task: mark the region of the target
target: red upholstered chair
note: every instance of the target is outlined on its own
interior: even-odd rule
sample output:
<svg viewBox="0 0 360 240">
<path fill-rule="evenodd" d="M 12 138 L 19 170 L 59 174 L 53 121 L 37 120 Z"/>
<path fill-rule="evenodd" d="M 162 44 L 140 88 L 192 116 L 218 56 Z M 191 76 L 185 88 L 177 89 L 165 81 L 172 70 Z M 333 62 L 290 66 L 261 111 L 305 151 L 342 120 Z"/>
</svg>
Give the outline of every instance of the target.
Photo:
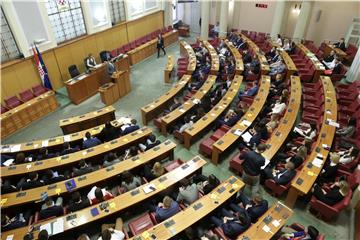
<svg viewBox="0 0 360 240">
<path fill-rule="evenodd" d="M 31 90 L 29 89 L 27 90 L 26 90 L 20 93 L 19 96 L 20 94 L 20 99 L 24 102 L 28 101 L 34 98 L 35 97 Z"/>
<path fill-rule="evenodd" d="M 160 118 L 155 118 L 153 121 L 155 126 L 160 130 L 161 126 L 161 118 L 159 117 Z"/>
<path fill-rule="evenodd" d="M 17 96 L 14 96 L 10 97 L 4 100 L 6 104 L 6 106 L 10 109 L 12 109 L 22 104 L 23 102 L 20 100 L 19 100 Z"/>
<path fill-rule="evenodd" d="M 1 104 L 1 114 L 2 114 L 8 111 L 10 109 L 7 108 Z"/>
<path fill-rule="evenodd" d="M 50 90 L 46 88 L 42 85 L 40 84 L 32 87 L 32 91 L 36 97 L 37 96 L 38 96 Z"/>
<path fill-rule="evenodd" d="M 340 171 L 341 170 L 351 173 L 350 172 L 354 171 L 353 170 L 358 164 L 360 160 L 360 154 L 357 158 L 350 162 L 345 164 L 339 164 L 338 166 Z"/>
<path fill-rule="evenodd" d="M 182 143 L 184 141 L 184 137 L 182 133 L 181 133 L 177 130 L 176 129 L 173 133 L 174 137 L 180 141 Z"/>
<path fill-rule="evenodd" d="M 348 194 L 343 200 L 336 204 L 332 206 L 330 206 L 317 199 L 314 195 L 312 198 L 310 204 L 311 208 L 310 209 L 316 212 L 316 215 L 328 221 L 338 216 L 341 211 L 347 207 L 350 203 L 352 195 L 352 191 L 351 188 Z"/>
<path fill-rule="evenodd" d="M 355 170 L 354 172 L 349 175 L 348 174 L 347 180 L 351 189 L 354 190 L 360 183 L 360 170 Z M 358 158 L 359 160 L 359 157 Z"/>
<path fill-rule="evenodd" d="M 153 223 L 149 213 L 146 213 L 135 219 L 130 221 L 128 224 L 130 231 L 133 235 L 134 236 L 140 234 L 150 228 L 154 226 L 154 223 Z"/>
<path fill-rule="evenodd" d="M 289 226 L 289 227 L 296 231 L 306 231 L 305 227 L 302 225 L 298 223 L 294 223 Z M 320 233 L 319 234 L 316 239 L 317 240 L 323 240 L 325 239 L 325 235 Z M 279 239 L 281 240 L 286 240 L 283 238 L 283 237 Z"/>
<path fill-rule="evenodd" d="M 332 82 L 334 83 L 341 80 L 343 78 L 344 78 L 345 75 L 347 71 L 346 70 L 342 65 L 341 70 L 342 71 L 338 74 L 332 74 L 331 77 L 330 76 Z"/>
<path fill-rule="evenodd" d="M 168 172 L 170 172 L 174 169 L 178 167 L 184 163 L 181 159 L 176 159 L 178 160 L 174 160 L 169 164 L 165 166 L 165 170 Z"/>
<path fill-rule="evenodd" d="M 218 227 L 217 227 L 213 229 L 213 232 L 221 239 L 225 240 L 229 240 L 231 239 L 227 237 L 223 231 L 222 228 Z"/>
<path fill-rule="evenodd" d="M 240 152 L 237 154 L 230 160 L 229 167 L 232 171 L 236 172 L 240 177 L 242 174 L 243 170 L 242 166 L 243 160 L 239 159 L 240 153 Z"/>
<path fill-rule="evenodd" d="M 273 179 L 267 179 L 265 182 L 265 186 L 270 189 L 272 194 L 277 197 L 281 196 L 284 192 L 288 190 L 291 184 L 291 181 L 289 181 L 289 183 L 285 185 L 280 185 L 276 183 Z"/>
<path fill-rule="evenodd" d="M 211 137 L 208 138 L 202 141 L 199 147 L 199 152 L 207 156 L 211 156 L 212 152 L 213 144 L 218 140 L 214 140 L 211 135 Z"/>
</svg>

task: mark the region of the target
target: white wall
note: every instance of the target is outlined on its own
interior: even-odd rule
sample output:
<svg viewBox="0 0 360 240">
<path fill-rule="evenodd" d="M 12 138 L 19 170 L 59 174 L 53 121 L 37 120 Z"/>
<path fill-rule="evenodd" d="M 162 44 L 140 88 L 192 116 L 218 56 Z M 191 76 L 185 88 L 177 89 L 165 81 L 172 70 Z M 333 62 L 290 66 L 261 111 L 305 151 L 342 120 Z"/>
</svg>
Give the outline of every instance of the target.
<svg viewBox="0 0 360 240">
<path fill-rule="evenodd" d="M 162 2 L 159 0 L 125 0 L 125 8 L 126 12 L 127 20 L 131 20 L 136 19 L 162 9 Z"/>
<path fill-rule="evenodd" d="M 112 26 L 111 21 L 110 9 L 109 8 L 110 6 L 108 1 L 100 0 L 93 0 L 89 1 L 82 1 L 82 6 L 87 32 L 89 34 L 90 34 L 110 28 Z"/>
</svg>

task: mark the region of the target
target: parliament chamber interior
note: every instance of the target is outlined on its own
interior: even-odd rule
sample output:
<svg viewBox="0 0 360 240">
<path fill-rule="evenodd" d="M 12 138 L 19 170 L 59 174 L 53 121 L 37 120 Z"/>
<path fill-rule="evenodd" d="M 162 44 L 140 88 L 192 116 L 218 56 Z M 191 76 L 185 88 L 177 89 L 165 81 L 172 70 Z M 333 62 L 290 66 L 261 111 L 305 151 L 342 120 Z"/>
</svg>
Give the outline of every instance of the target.
<svg viewBox="0 0 360 240">
<path fill-rule="evenodd" d="M 327 239 L 360 240 L 360 50 L 360 1 L 280 1 L 198 0 L 14 0 L 1 3 L 1 240 L 55 239 L 64 240 L 163 240 L 167 239 L 184 240 L 323 240 Z"/>
</svg>

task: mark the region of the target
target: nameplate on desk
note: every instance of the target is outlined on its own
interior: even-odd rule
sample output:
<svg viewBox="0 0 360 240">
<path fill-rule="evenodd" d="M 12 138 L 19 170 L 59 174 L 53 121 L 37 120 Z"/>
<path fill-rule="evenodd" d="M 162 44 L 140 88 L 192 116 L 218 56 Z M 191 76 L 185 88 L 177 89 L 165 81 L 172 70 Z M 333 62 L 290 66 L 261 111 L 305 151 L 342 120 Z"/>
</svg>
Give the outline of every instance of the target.
<svg viewBox="0 0 360 240">
<path fill-rule="evenodd" d="M 114 170 L 114 166 L 110 166 L 106 168 L 107 173 L 108 172 Z"/>
<path fill-rule="evenodd" d="M 170 117 L 171 116 L 168 115 L 164 116 L 164 119 L 166 119 Z"/>
<path fill-rule="evenodd" d="M 66 119 L 64 120 L 61 121 L 63 122 L 68 122 L 70 120 Z"/>
<path fill-rule="evenodd" d="M 167 229 L 168 228 L 175 224 L 175 222 L 172 218 L 171 220 L 165 222 L 164 225 Z"/>
<path fill-rule="evenodd" d="M 275 136 L 279 137 L 281 134 L 281 132 L 277 132 L 276 131 Z"/>
<path fill-rule="evenodd" d="M 310 162 L 307 164 L 307 168 L 311 169 L 313 165 L 312 162 Z"/>
<path fill-rule="evenodd" d="M 147 109 L 151 106 L 145 106 L 144 109 Z"/>
<path fill-rule="evenodd" d="M 326 133 L 322 133 L 321 136 L 321 138 L 325 138 L 326 137 Z"/>
<path fill-rule="evenodd" d="M 292 109 L 290 108 L 289 107 L 288 112 L 292 112 Z"/>
<path fill-rule="evenodd" d="M 14 166 L 10 166 L 9 165 L 8 170 L 12 170 L 16 169 L 16 166 L 12 165 Z"/>
<path fill-rule="evenodd" d="M 49 190 L 54 189 L 58 186 L 56 184 L 52 184 L 50 185 L 49 185 L 47 189 Z"/>
<path fill-rule="evenodd" d="M 256 109 L 253 107 L 252 107 L 248 110 L 253 111 Z"/>
<path fill-rule="evenodd" d="M 73 137 L 80 135 L 77 133 L 75 133 L 70 136 L 74 136 Z"/>
<path fill-rule="evenodd" d="M 26 146 L 32 146 L 33 144 L 33 142 L 29 142 L 31 143 L 27 143 Z"/>
<path fill-rule="evenodd" d="M 193 127 L 188 128 L 189 131 L 191 131 L 195 128 Z"/>
<path fill-rule="evenodd" d="M 287 124 L 288 122 L 285 118 L 282 122 L 283 124 Z"/>
<path fill-rule="evenodd" d="M 193 209 L 196 210 L 197 210 L 203 207 L 203 205 L 200 201 L 199 203 L 193 205 Z"/>
<path fill-rule="evenodd" d="M 49 142 L 53 142 L 57 140 L 54 138 L 52 139 L 50 139 Z"/>
<path fill-rule="evenodd" d="M 134 196 L 140 193 L 140 190 L 138 189 L 134 189 L 136 190 L 131 191 L 130 195 L 131 193 L 131 196 Z"/>
<path fill-rule="evenodd" d="M 172 142 L 170 140 L 166 140 L 164 143 L 166 145 L 168 145 Z"/>
<path fill-rule="evenodd" d="M 296 184 L 299 185 L 301 185 L 303 183 L 303 179 L 299 178 L 296 180 Z"/>
<path fill-rule="evenodd" d="M 77 216 L 76 214 L 70 214 L 72 215 L 68 215 L 66 218 L 66 221 L 70 221 L 78 217 Z"/>
<path fill-rule="evenodd" d="M 236 182 L 238 180 L 235 178 L 231 178 L 229 181 L 230 184 L 232 184 Z"/>
<path fill-rule="evenodd" d="M 189 167 L 189 165 L 187 164 L 183 165 L 181 167 L 183 170 Z"/>
<path fill-rule="evenodd" d="M 292 103 L 295 102 L 295 99 L 292 99 L 291 101 Z"/>
<path fill-rule="evenodd" d="M 277 212 L 280 212 L 282 210 L 283 206 L 279 204 L 277 204 L 275 208 L 276 213 Z"/>
<path fill-rule="evenodd" d="M 321 149 L 320 147 L 316 147 L 315 151 L 318 153 L 322 150 Z"/>
<path fill-rule="evenodd" d="M 42 161 L 38 161 L 34 163 L 35 166 L 42 165 L 44 163 Z"/>
<path fill-rule="evenodd" d="M 87 151 L 88 153 L 94 151 L 94 148 L 89 148 L 91 149 L 87 149 Z"/>
<path fill-rule="evenodd" d="M 139 156 L 135 156 L 130 159 L 133 161 L 135 161 L 139 159 Z"/>
<path fill-rule="evenodd" d="M 266 216 L 263 220 L 264 223 L 268 225 L 269 224 L 270 224 L 273 218 L 270 216 Z"/>
<path fill-rule="evenodd" d="M 16 198 L 22 197 L 26 195 L 26 191 L 24 192 L 20 192 L 16 194 Z"/>
<path fill-rule="evenodd" d="M 254 99 L 257 101 L 259 101 L 261 99 L 258 97 Z"/>
<path fill-rule="evenodd" d="M 158 151 L 160 148 L 160 146 L 157 146 L 153 148 L 154 151 Z"/>
<path fill-rule="evenodd" d="M 87 179 L 87 177 L 85 175 L 80 177 L 79 176 L 78 181 L 82 181 Z"/>
<path fill-rule="evenodd" d="M 61 159 L 62 160 L 70 158 L 69 157 L 69 155 L 64 155 L 66 156 L 62 156 Z"/>
<path fill-rule="evenodd" d="M 83 115 L 79 116 L 79 118 L 84 118 L 85 116 L 86 115 Z"/>
<path fill-rule="evenodd" d="M 221 140 L 217 142 L 218 145 L 222 145 L 224 142 L 225 141 Z"/>
<path fill-rule="evenodd" d="M 117 143 L 117 140 L 114 140 L 110 142 L 110 144 L 114 144 Z"/>
<path fill-rule="evenodd" d="M 159 177 L 159 182 L 163 182 L 163 181 L 167 180 L 167 177 L 165 176 L 160 178 Z"/>
<path fill-rule="evenodd" d="M 195 156 L 197 157 L 193 158 L 193 160 L 192 160 L 194 163 L 200 160 L 201 158 L 199 156 Z"/>
<path fill-rule="evenodd" d="M 99 113 L 103 111 L 103 109 L 101 109 L 97 111 Z"/>
<path fill-rule="evenodd" d="M 227 189 L 223 186 L 221 187 L 216 191 L 219 193 L 221 193 L 225 191 Z"/>
<path fill-rule="evenodd" d="M 93 130 L 98 130 L 100 128 L 98 127 L 94 127 Z"/>
</svg>

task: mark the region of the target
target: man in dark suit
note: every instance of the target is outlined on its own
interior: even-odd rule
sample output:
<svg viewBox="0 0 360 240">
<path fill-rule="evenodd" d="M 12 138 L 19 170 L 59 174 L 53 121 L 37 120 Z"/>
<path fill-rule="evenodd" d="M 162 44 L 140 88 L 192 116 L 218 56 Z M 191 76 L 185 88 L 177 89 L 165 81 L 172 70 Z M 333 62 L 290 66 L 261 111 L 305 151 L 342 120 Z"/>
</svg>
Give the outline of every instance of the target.
<svg viewBox="0 0 360 240">
<path fill-rule="evenodd" d="M 79 192 L 77 191 L 72 194 L 72 199 L 69 204 L 68 206 L 68 210 L 71 212 L 74 212 L 80 210 L 89 206 L 90 206 L 90 202 L 88 198 L 82 198 Z"/>
<path fill-rule="evenodd" d="M 112 62 L 108 60 L 107 62 L 106 60 L 106 67 L 108 75 L 111 76 L 115 71 L 116 73 L 116 66 Z"/>
<path fill-rule="evenodd" d="M 99 135 L 99 139 L 100 137 L 101 141 L 106 142 L 110 141 L 118 137 L 119 135 L 119 129 L 115 127 L 109 122 L 107 122 L 102 130 Z"/>
<path fill-rule="evenodd" d="M 244 161 L 242 165 L 243 169 L 243 179 L 246 184 L 251 188 L 252 196 L 256 193 L 258 192 L 259 186 L 261 169 L 264 164 L 265 166 L 265 158 L 261 155 L 266 149 L 267 148 L 265 144 L 259 144 L 256 149 L 255 151 L 248 151 L 242 154 L 238 157 Z"/>
<path fill-rule="evenodd" d="M 25 179 L 20 180 L 20 181 L 17 188 L 21 190 L 25 190 L 42 186 L 44 185 L 44 182 L 40 180 L 39 181 L 39 176 L 37 172 L 30 172 L 28 176 L 28 179 L 25 180 Z"/>
<path fill-rule="evenodd" d="M 337 58 L 335 58 L 335 65 L 333 69 L 332 70 L 332 74 L 340 74 L 342 70 L 342 66 L 341 61 Z"/>
<path fill-rule="evenodd" d="M 85 134 L 85 138 L 86 138 L 83 142 L 83 149 L 85 149 L 93 147 L 102 143 L 101 142 L 97 137 L 91 137 L 93 136 L 89 133 L 91 132 L 86 132 Z"/>
<path fill-rule="evenodd" d="M 251 224 L 251 220 L 249 216 L 245 210 L 241 209 L 238 215 L 239 216 L 235 216 L 225 209 L 221 209 L 221 214 L 224 218 L 220 219 L 217 217 L 213 216 L 211 217 L 211 221 L 223 230 L 224 234 L 228 237 L 232 239 L 236 238 L 237 236 L 245 231 L 249 228 Z"/>
<path fill-rule="evenodd" d="M 137 123 L 136 119 L 132 119 L 130 124 L 123 125 L 121 128 L 121 135 L 125 135 L 135 131 L 139 129 L 140 128 L 137 124 Z"/>
<path fill-rule="evenodd" d="M 69 142 L 64 142 L 63 147 L 63 151 L 62 149 L 61 155 L 64 155 L 72 153 L 78 151 L 79 149 L 78 147 L 74 148 L 72 148 Z"/>
<path fill-rule="evenodd" d="M 51 197 L 48 197 L 45 201 L 45 203 L 43 204 L 39 213 L 40 217 L 40 219 L 46 219 L 55 216 L 60 216 L 64 214 L 62 203 L 63 201 L 61 197 L 58 197 L 58 198 L 55 203 Z"/>
<path fill-rule="evenodd" d="M 243 53 L 243 63 L 246 64 L 250 63 L 252 62 L 252 58 L 250 54 L 249 54 L 247 50 L 244 50 Z"/>
<path fill-rule="evenodd" d="M 164 54 L 165 56 L 166 54 L 164 47 L 164 40 L 161 34 L 159 34 L 157 40 L 157 51 L 158 53 L 157 58 L 161 57 L 160 56 L 160 50 L 161 48 Z"/>
<path fill-rule="evenodd" d="M 252 222 L 254 222 L 267 211 L 268 207 L 268 203 L 265 199 L 264 200 L 260 194 L 255 194 L 250 200 L 243 192 L 236 198 L 235 202 L 230 204 L 230 208 L 234 211 L 237 212 L 241 212 L 244 208 L 250 217 Z M 238 205 L 240 202 L 240 206 Z"/>
<path fill-rule="evenodd" d="M 345 41 L 344 43 L 344 38 L 341 38 L 340 41 L 334 44 L 334 47 L 338 48 L 345 52 L 346 50 Z"/>
<path fill-rule="evenodd" d="M 322 60 L 325 61 L 323 62 L 329 63 L 333 61 L 335 56 L 335 51 L 333 50 L 331 50 L 330 54 Z"/>
<path fill-rule="evenodd" d="M 80 160 L 79 164 L 79 168 L 77 169 L 78 168 L 73 168 L 73 172 L 74 176 L 78 176 L 86 174 L 90 172 L 94 171 L 94 168 L 91 166 L 87 164 L 86 164 L 85 160 L 81 159 L 83 160 Z"/>
<path fill-rule="evenodd" d="M 289 161 L 289 162 L 286 163 L 285 167 L 286 168 L 281 170 L 277 170 L 274 168 L 268 168 L 264 170 L 266 177 L 274 180 L 277 184 L 281 185 L 285 185 L 287 184 L 295 177 L 296 173 L 295 169 L 294 168 L 294 163 Z"/>
</svg>

